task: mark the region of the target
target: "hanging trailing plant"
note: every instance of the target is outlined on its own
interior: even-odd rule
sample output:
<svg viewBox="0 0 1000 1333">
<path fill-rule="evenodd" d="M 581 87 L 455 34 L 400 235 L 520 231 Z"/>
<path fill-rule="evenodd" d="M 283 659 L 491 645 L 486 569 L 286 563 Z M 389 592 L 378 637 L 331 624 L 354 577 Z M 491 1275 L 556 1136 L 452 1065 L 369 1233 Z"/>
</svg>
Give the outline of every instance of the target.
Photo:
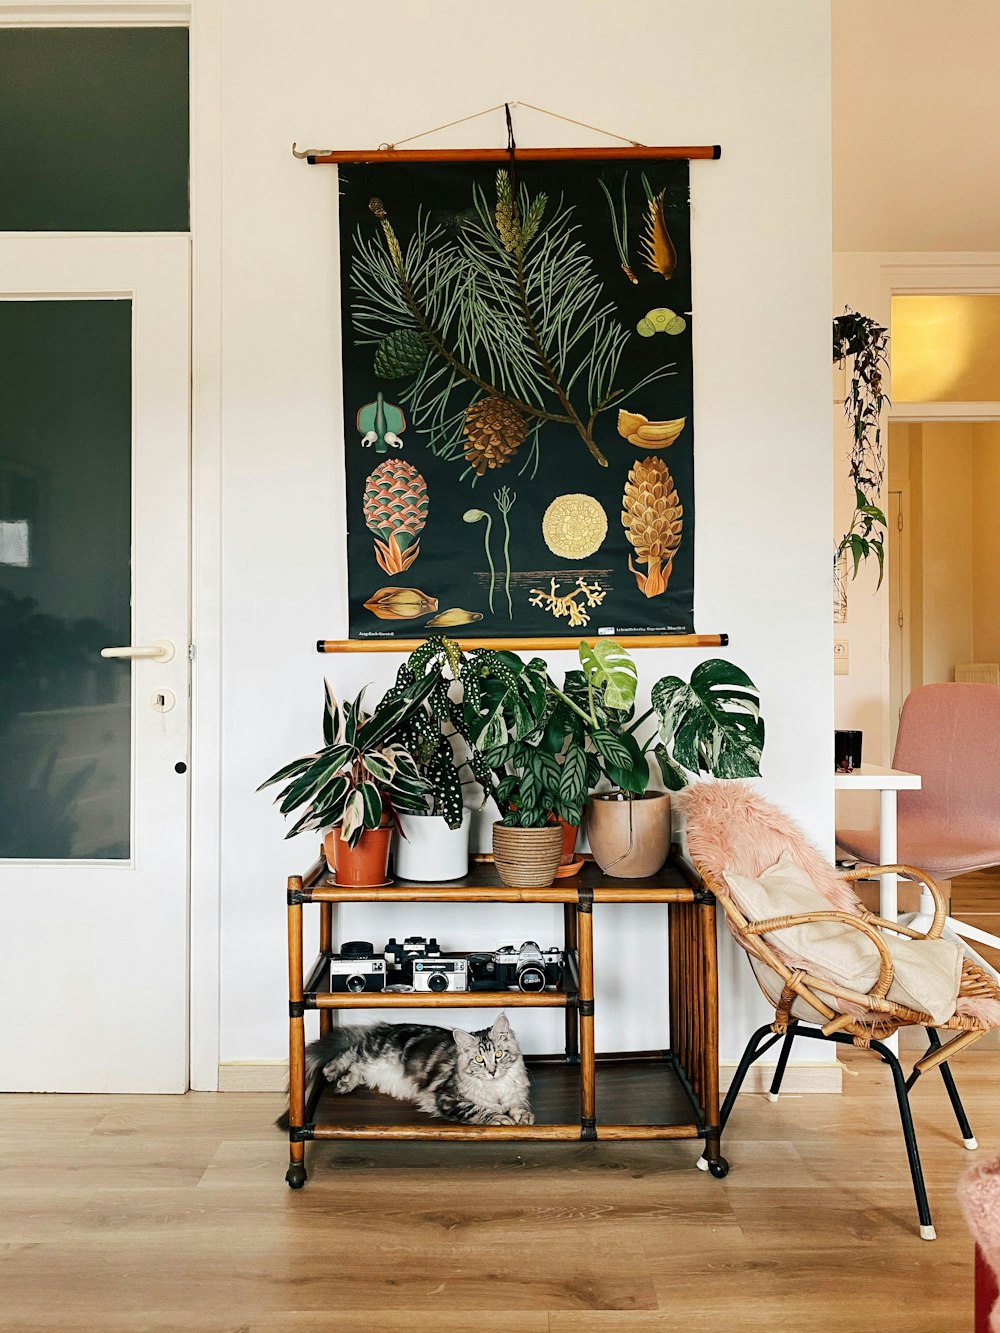
<svg viewBox="0 0 1000 1333">
<path fill-rule="evenodd" d="M 855 507 L 849 526 L 837 545 L 834 556 L 834 567 L 844 554 L 852 560 L 852 577 L 856 577 L 861 564 L 873 555 L 878 559 L 880 587 L 884 571 L 884 543 L 886 532 L 886 518 L 878 503 L 885 476 L 885 454 L 881 434 L 881 413 L 889 401 L 883 390 L 883 376 L 888 367 L 888 330 L 869 317 L 845 307 L 845 313 L 833 319 L 833 363 L 838 365 L 850 359 L 850 383 L 845 402 L 845 412 L 852 424 L 853 430 L 849 466 L 855 493 Z"/>
</svg>

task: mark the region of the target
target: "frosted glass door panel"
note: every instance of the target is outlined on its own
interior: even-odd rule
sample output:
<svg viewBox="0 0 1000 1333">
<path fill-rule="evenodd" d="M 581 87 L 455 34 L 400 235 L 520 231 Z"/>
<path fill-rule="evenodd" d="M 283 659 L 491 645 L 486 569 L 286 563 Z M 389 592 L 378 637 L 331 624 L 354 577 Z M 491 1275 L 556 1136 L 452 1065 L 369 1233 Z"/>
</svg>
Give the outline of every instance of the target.
<svg viewBox="0 0 1000 1333">
<path fill-rule="evenodd" d="M 100 658 L 101 647 L 131 643 L 132 375 L 132 308 L 130 300 L 26 300 L 0 299 L 0 858 L 121 860 L 130 858 L 131 796 L 131 663 Z"/>
</svg>

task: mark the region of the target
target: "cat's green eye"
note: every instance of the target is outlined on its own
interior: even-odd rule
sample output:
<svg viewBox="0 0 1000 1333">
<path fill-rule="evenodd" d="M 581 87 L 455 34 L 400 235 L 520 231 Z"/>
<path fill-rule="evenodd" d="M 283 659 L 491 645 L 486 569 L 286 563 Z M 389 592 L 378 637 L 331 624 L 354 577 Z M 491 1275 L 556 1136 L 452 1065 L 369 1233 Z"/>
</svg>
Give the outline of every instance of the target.
<svg viewBox="0 0 1000 1333">
<path fill-rule="evenodd" d="M 484 1057 L 481 1053 L 476 1056 L 476 1061 L 479 1063 L 484 1063 Z"/>
</svg>

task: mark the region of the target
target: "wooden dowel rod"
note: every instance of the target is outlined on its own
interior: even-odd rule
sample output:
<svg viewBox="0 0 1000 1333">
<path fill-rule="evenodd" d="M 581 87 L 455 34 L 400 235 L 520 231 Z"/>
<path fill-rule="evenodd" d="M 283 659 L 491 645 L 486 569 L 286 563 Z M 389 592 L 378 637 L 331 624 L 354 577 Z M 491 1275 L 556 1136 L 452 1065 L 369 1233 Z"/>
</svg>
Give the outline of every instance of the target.
<svg viewBox="0 0 1000 1333">
<path fill-rule="evenodd" d="M 595 903 L 645 903 L 656 904 L 677 903 L 692 904 L 695 900 L 694 891 L 686 888 L 652 888 L 646 889 L 598 887 L 593 890 Z"/>
<path fill-rule="evenodd" d="M 626 161 L 665 160 L 716 160 L 721 157 L 721 145 L 677 146 L 629 146 L 591 147 L 514 148 L 513 155 L 515 162 L 576 160 L 581 161 L 621 160 Z M 361 164 L 379 162 L 438 163 L 504 163 L 510 161 L 511 153 L 506 148 L 456 149 L 386 149 L 338 150 L 308 155 L 306 160 L 311 165 Z"/>
<path fill-rule="evenodd" d="M 598 1124 L 597 1129 L 597 1140 L 646 1140 L 691 1139 L 701 1137 L 698 1127 L 694 1124 L 680 1125 L 610 1125 Z"/>
<path fill-rule="evenodd" d="M 429 1123 L 406 1125 L 315 1125 L 311 1137 L 317 1140 L 438 1140 L 442 1139 L 461 1140 L 580 1140 L 580 1125 L 553 1125 L 495 1126 Z"/>
<path fill-rule="evenodd" d="M 315 999 L 315 1009 L 417 1008 L 472 1008 L 543 1007 L 564 1008 L 568 1002 L 564 992 L 527 992 L 504 990 L 500 991 L 428 993 L 422 992 L 319 993 Z"/>
<path fill-rule="evenodd" d="M 589 911 L 578 911 L 579 1007 L 580 1079 L 581 1105 L 581 1117 L 583 1121 L 593 1120 L 596 1114 L 595 1062 L 595 1022 L 593 1010 L 594 993 L 593 972 L 593 914 Z M 588 1007 L 590 1012 L 583 1012 Z"/>
<path fill-rule="evenodd" d="M 704 963 L 702 1017 L 702 1043 L 704 1063 L 704 1087 L 699 1092 L 705 1120 L 711 1128 L 719 1123 L 720 1109 L 718 1012 L 718 969 L 715 912 L 714 904 L 703 904 L 698 908 L 704 929 L 703 950 Z"/>
<path fill-rule="evenodd" d="M 578 895 L 574 888 L 555 885 L 545 889 L 525 889 L 501 887 L 461 888 L 429 884 L 424 886 L 415 886 L 376 888 L 355 888 L 347 886 L 319 886 L 308 892 L 308 900 L 314 902 L 433 902 L 470 903 L 474 902 L 575 903 Z"/>
<path fill-rule="evenodd" d="M 724 647 L 729 645 L 729 636 L 725 633 L 709 634 L 639 635 L 624 635 L 616 637 L 615 641 L 627 649 L 660 648 L 658 649 Z M 461 649 L 467 652 L 477 648 L 542 651 L 574 651 L 581 640 L 569 636 L 559 637 L 515 638 L 484 638 L 458 641 Z M 426 639 L 375 639 L 317 640 L 318 653 L 410 653 L 422 645 Z M 594 646 L 601 638 L 585 637 L 582 641 Z"/>
<path fill-rule="evenodd" d="M 291 1126 L 301 1126 L 304 1122 L 305 1100 L 305 1049 L 303 1015 L 289 1016 L 289 1114 Z M 302 904 L 289 902 L 287 910 L 289 1000 L 292 1005 L 302 1002 L 303 965 L 302 948 Z M 290 1163 L 301 1164 L 304 1158 L 304 1143 L 289 1141 Z M 289 893 L 301 891 L 302 878 L 293 876 L 288 879 L 287 885 Z"/>
</svg>

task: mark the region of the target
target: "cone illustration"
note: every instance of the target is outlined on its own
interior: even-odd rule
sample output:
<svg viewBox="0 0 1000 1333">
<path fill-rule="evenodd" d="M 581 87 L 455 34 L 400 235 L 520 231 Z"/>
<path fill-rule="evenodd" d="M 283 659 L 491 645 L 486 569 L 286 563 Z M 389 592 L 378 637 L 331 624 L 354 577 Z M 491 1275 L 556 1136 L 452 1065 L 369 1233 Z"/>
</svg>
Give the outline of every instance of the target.
<svg viewBox="0 0 1000 1333">
<path fill-rule="evenodd" d="M 414 466 L 400 458 L 390 458 L 378 466 L 368 477 L 364 495 L 364 514 L 367 526 L 374 535 L 375 552 L 379 566 L 390 575 L 401 573 L 413 564 L 419 553 L 419 537 L 424 527 L 428 508 L 428 495 L 425 481 Z"/>
<path fill-rule="evenodd" d="M 463 429 L 466 437 L 464 455 L 478 475 L 482 476 L 489 469 L 498 468 L 508 461 L 523 442 L 527 433 L 527 420 L 519 409 L 500 396 L 487 396 L 477 400 L 466 409 Z"/>
<path fill-rule="evenodd" d="M 637 461 L 629 471 L 623 498 L 622 522 L 628 539 L 635 549 L 638 564 L 648 566 L 646 574 L 637 568 L 630 555 L 629 567 L 636 577 L 639 588 L 646 597 L 653 597 L 665 592 L 672 570 L 673 559 L 681 540 L 683 511 L 668 467 L 661 458 L 655 456 Z"/>
</svg>

